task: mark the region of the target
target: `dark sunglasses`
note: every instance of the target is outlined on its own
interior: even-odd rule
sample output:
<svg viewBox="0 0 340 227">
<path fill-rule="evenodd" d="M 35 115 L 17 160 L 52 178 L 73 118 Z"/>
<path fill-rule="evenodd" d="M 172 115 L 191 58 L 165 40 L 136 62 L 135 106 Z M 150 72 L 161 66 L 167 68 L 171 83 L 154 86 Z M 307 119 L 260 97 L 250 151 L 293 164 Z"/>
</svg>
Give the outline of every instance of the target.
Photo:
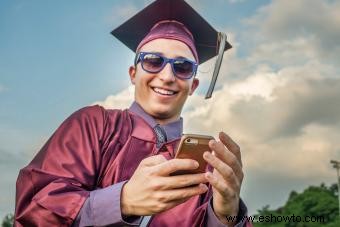
<svg viewBox="0 0 340 227">
<path fill-rule="evenodd" d="M 170 63 L 172 68 L 173 74 L 177 77 L 181 79 L 185 79 L 185 80 L 189 79 L 196 74 L 197 69 L 198 65 L 197 63 L 184 58 L 177 58 L 173 59 L 167 58 L 157 53 L 147 52 L 139 52 L 136 56 L 135 61 L 135 65 L 137 65 L 140 61 L 142 67 L 146 72 L 153 73 L 157 73 L 161 71 L 165 66 L 168 63 Z"/>
</svg>

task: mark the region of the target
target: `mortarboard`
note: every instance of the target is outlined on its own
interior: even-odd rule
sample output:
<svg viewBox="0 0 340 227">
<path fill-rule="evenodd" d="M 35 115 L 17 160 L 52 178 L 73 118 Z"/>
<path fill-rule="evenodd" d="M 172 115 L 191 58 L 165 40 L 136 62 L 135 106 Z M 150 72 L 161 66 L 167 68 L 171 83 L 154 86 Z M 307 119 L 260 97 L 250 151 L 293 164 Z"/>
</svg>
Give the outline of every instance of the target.
<svg viewBox="0 0 340 227">
<path fill-rule="evenodd" d="M 206 95 L 206 98 L 210 98 L 212 94 L 215 85 L 222 60 L 224 51 L 233 47 L 227 42 L 225 33 L 218 32 L 200 15 L 187 3 L 183 0 L 156 0 L 124 23 L 112 31 L 111 33 L 129 48 L 135 52 L 139 44 L 148 33 L 153 26 L 157 23 L 164 20 L 174 20 L 183 23 L 185 26 L 192 34 L 195 41 L 196 51 L 197 49 L 199 63 L 201 64 L 218 55 L 215 65 L 215 67 L 210 86 Z"/>
</svg>

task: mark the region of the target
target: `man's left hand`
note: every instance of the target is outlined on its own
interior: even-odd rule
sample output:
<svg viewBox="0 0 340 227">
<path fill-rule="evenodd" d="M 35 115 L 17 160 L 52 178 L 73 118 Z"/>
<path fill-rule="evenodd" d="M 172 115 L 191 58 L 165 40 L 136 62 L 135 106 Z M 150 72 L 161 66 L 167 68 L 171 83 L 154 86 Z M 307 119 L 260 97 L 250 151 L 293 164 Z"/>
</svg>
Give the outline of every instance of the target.
<svg viewBox="0 0 340 227">
<path fill-rule="evenodd" d="M 206 173 L 206 177 L 213 189 L 213 208 L 216 215 L 222 223 L 231 225 L 236 224 L 228 222 L 227 216 L 237 216 L 239 208 L 240 190 L 244 174 L 243 175 L 240 148 L 226 133 L 220 131 L 219 136 L 220 141 L 215 141 L 213 140 L 209 142 L 209 146 L 213 152 L 205 152 L 203 156 L 206 161 L 214 168 L 213 173 L 209 172 Z"/>
</svg>

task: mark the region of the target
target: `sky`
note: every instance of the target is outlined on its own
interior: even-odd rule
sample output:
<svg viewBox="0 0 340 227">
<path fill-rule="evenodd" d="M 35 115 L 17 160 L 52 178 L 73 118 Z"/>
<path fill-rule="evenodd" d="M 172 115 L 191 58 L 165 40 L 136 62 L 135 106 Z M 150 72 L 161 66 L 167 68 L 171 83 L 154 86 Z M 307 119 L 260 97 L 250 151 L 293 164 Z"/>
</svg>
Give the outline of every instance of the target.
<svg viewBox="0 0 340 227">
<path fill-rule="evenodd" d="M 215 28 L 226 33 L 233 48 L 225 53 L 216 89 L 211 100 L 204 99 L 208 81 L 213 71 L 213 60 L 199 66 L 198 77 L 201 81 L 199 90 L 190 97 L 182 114 L 184 118 L 184 132 L 210 134 L 216 137 L 219 131 L 225 131 L 240 145 L 245 176 L 242 186 L 241 196 L 247 205 L 251 215 L 267 204 L 272 208 L 283 206 L 292 190 L 300 192 L 309 185 L 331 184 L 336 182 L 336 173 L 330 164 L 331 159 L 340 160 L 340 70 L 339 66 L 340 52 L 340 0 L 298 0 L 294 1 L 274 0 L 215 0 L 211 1 L 191 0 L 190 4 Z M 128 108 L 133 100 L 133 89 L 128 78 L 128 68 L 133 62 L 134 54 L 110 34 L 112 30 L 152 1 L 148 0 L 84 1 L 0 0 L 0 194 L 0 219 L 6 214 L 14 211 L 15 183 L 19 170 L 27 165 L 64 119 L 78 109 L 88 105 L 99 104 L 107 108 Z"/>
</svg>

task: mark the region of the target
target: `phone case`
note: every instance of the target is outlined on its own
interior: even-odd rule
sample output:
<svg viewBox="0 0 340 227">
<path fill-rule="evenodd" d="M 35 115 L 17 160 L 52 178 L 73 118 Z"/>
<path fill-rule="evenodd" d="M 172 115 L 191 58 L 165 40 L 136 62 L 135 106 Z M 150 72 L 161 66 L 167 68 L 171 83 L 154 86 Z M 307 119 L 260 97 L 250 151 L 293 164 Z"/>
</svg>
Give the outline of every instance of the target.
<svg viewBox="0 0 340 227">
<path fill-rule="evenodd" d="M 203 153 L 207 151 L 211 151 L 208 145 L 209 141 L 214 139 L 214 137 L 210 136 L 194 134 L 184 134 L 182 137 L 177 149 L 175 158 L 188 159 L 192 159 L 196 160 L 199 164 L 198 168 L 194 170 L 183 170 L 177 171 L 170 175 L 190 174 L 197 173 L 203 173 L 206 171 L 206 167 L 207 163 L 206 162 L 203 158 Z"/>
</svg>

